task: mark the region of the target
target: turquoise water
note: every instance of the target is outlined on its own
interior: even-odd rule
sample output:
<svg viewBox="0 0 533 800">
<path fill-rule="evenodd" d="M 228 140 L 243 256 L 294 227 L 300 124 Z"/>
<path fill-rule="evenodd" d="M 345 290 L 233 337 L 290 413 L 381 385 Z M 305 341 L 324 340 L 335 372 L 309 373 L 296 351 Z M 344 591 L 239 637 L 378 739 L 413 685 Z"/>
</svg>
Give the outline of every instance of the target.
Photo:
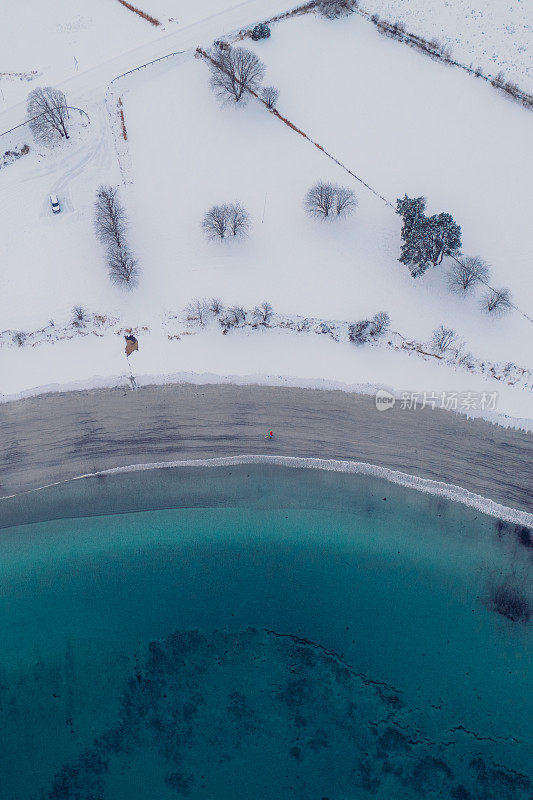
<svg viewBox="0 0 533 800">
<path fill-rule="evenodd" d="M 456 504 L 363 476 L 258 465 L 154 471 L 79 481 L 9 502 L 2 505 L 0 620 L 0 797 L 7 800 L 180 798 L 295 798 L 339 800 L 436 797 L 463 800 L 532 798 L 532 625 L 524 617 L 513 621 L 494 605 L 495 589 L 507 587 L 531 603 L 531 540 L 526 532 Z"/>
</svg>

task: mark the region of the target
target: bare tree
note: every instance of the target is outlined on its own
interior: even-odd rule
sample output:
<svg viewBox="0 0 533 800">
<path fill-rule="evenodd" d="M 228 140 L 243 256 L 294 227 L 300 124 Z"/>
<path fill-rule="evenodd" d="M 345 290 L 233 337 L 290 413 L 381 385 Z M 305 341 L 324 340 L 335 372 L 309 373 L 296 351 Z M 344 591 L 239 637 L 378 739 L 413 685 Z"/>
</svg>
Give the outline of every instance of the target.
<svg viewBox="0 0 533 800">
<path fill-rule="evenodd" d="M 243 237 L 247 235 L 251 224 L 249 215 L 245 208 L 241 204 L 237 202 L 228 205 L 228 222 L 229 232 L 235 237 Z"/>
<path fill-rule="evenodd" d="M 228 204 L 216 205 L 210 208 L 204 216 L 202 223 L 202 227 L 207 238 L 212 239 L 224 239 L 228 229 L 228 219 L 229 215 Z"/>
<path fill-rule="evenodd" d="M 441 354 L 445 352 L 449 347 L 453 345 L 456 340 L 456 332 L 452 329 L 447 329 L 441 324 L 438 328 L 433 331 L 431 339 L 431 345 L 436 352 Z"/>
<path fill-rule="evenodd" d="M 270 110 L 274 109 L 277 103 L 279 96 L 279 92 L 277 88 L 271 86 L 267 87 L 264 87 L 261 92 L 261 97 L 265 104 L 268 109 Z"/>
<path fill-rule="evenodd" d="M 335 210 L 338 216 L 346 216 L 354 212 L 357 205 L 357 200 L 352 190 L 347 187 L 335 187 Z"/>
<path fill-rule="evenodd" d="M 119 188 L 106 185 L 101 185 L 97 191 L 95 206 L 95 217 L 94 222 L 97 235 L 102 242 L 109 246 L 114 246 L 120 249 L 125 243 L 125 235 L 127 227 L 127 220 L 126 215 L 117 195 Z"/>
<path fill-rule="evenodd" d="M 211 86 L 219 98 L 223 101 L 234 101 L 235 103 L 245 101 L 248 92 L 258 92 L 265 70 L 264 65 L 253 52 L 241 47 L 231 47 L 227 48 L 213 47 L 210 53 L 211 63 Z"/>
<path fill-rule="evenodd" d="M 357 9 L 358 5 L 358 0 L 318 0 L 316 7 L 320 14 L 330 19 L 332 19 L 347 15 Z"/>
<path fill-rule="evenodd" d="M 268 301 L 264 301 L 261 305 L 254 308 L 253 313 L 254 321 L 258 324 L 264 325 L 268 325 L 272 317 L 273 313 L 272 306 Z"/>
<path fill-rule="evenodd" d="M 481 304 L 483 310 L 490 314 L 497 316 L 507 313 L 512 308 L 511 296 L 509 290 L 506 288 L 495 289 L 490 287 L 484 295 Z"/>
<path fill-rule="evenodd" d="M 304 201 L 304 207 L 309 215 L 321 219 L 327 219 L 331 214 L 335 205 L 336 191 L 334 185 L 327 183 L 319 182 L 312 187 L 308 192 Z"/>
<path fill-rule="evenodd" d="M 466 292 L 475 284 L 479 282 L 486 282 L 489 278 L 490 273 L 488 265 L 479 257 L 462 256 L 453 261 L 448 276 L 448 282 L 450 287 L 453 291 Z"/>
<path fill-rule="evenodd" d="M 210 312 L 210 307 L 208 301 L 204 299 L 194 299 L 186 306 L 185 310 L 187 321 L 196 323 L 205 328 L 205 325 L 208 320 Z"/>
<path fill-rule="evenodd" d="M 108 266 L 111 281 L 117 285 L 124 285 L 128 288 L 132 288 L 137 285 L 139 276 L 138 262 L 132 255 L 126 247 L 116 248 L 110 247 L 107 254 Z"/>
<path fill-rule="evenodd" d="M 63 92 L 52 87 L 37 87 L 28 95 L 27 110 L 30 121 L 30 128 L 36 140 L 46 143 L 51 143 L 58 138 L 68 139 L 68 122 L 69 118 L 66 98 Z"/>
<path fill-rule="evenodd" d="M 377 337 L 383 335 L 388 329 L 390 325 L 390 316 L 385 312 L 378 312 L 372 317 L 371 324 L 371 335 Z"/>
</svg>

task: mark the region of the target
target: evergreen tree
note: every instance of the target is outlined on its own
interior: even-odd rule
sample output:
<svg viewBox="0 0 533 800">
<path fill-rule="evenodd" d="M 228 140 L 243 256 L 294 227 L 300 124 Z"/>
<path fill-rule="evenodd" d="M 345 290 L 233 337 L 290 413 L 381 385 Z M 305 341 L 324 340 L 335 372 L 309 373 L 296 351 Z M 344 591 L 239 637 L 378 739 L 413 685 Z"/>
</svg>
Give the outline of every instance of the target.
<svg viewBox="0 0 533 800">
<path fill-rule="evenodd" d="M 458 251 L 461 246 L 461 230 L 450 214 L 443 212 L 428 218 L 424 214 L 426 202 L 424 197 L 410 198 L 406 194 L 403 199 L 397 199 L 397 212 L 403 217 L 403 224 L 401 233 L 402 243 L 399 261 L 407 265 L 413 277 L 417 277 L 425 272 L 430 265 L 436 266 L 442 262 L 444 256 Z"/>
<path fill-rule="evenodd" d="M 434 266 L 441 264 L 444 257 L 460 250 L 461 244 L 461 227 L 455 222 L 450 214 L 443 212 L 428 218 L 429 255 L 431 262 Z"/>
<path fill-rule="evenodd" d="M 411 198 L 404 194 L 404 199 L 397 199 L 397 213 L 401 215 L 403 219 L 402 239 L 406 240 L 409 236 L 415 222 L 424 216 L 426 201 L 425 197 Z"/>
</svg>

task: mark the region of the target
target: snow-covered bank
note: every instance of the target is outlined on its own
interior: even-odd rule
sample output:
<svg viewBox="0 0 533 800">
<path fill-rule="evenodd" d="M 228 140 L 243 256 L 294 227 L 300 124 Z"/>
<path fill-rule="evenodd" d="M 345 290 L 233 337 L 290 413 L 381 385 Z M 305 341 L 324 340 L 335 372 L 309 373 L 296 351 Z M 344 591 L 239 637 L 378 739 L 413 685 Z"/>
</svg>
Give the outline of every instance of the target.
<svg viewBox="0 0 533 800">
<path fill-rule="evenodd" d="M 241 329 L 224 336 L 214 326 L 196 335 L 184 335 L 178 340 L 169 338 L 165 331 L 138 333 L 140 349 L 127 360 L 125 356 L 123 336 L 108 332 L 98 337 L 92 334 L 58 342 L 52 346 L 38 347 L 4 348 L 0 350 L 0 368 L 3 374 L 1 401 L 47 392 L 121 385 L 131 391 L 130 376 L 134 375 L 137 386 L 170 382 L 259 384 L 334 389 L 374 394 L 377 388 L 384 387 L 396 393 L 399 402 L 405 393 L 422 396 L 449 394 L 497 395 L 495 408 L 463 407 L 458 402 L 457 411 L 503 425 L 533 431 L 532 392 L 459 369 L 445 368 L 440 362 L 422 361 L 415 354 L 367 346 L 355 347 L 347 342 L 336 342 L 329 337 L 276 329 Z"/>
</svg>

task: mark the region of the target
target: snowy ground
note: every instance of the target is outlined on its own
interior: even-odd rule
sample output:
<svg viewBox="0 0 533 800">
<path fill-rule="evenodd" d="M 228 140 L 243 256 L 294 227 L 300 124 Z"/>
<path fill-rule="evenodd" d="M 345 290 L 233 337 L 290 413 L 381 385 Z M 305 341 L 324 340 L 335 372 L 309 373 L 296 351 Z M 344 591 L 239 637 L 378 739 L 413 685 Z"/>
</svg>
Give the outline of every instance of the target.
<svg viewBox="0 0 533 800">
<path fill-rule="evenodd" d="M 393 329 L 424 342 L 441 322 L 456 328 L 474 355 L 492 361 L 512 361 L 530 368 L 531 324 L 515 313 L 500 320 L 487 320 L 479 311 L 477 298 L 461 299 L 449 293 L 438 269 L 415 282 L 398 260 L 400 220 L 314 148 L 253 102 L 245 109 L 220 109 L 208 88 L 208 70 L 203 62 L 183 55 L 119 83 L 115 90 L 123 96 L 133 183 L 123 193 L 132 219 L 131 241 L 143 268 L 141 283 L 130 295 L 110 286 L 100 248 L 92 232 L 92 201 L 99 182 L 119 183 L 120 176 L 104 105 L 93 95 L 89 101 L 92 124 L 53 154 L 33 152 L 0 173 L 5 253 L 0 299 L 0 329 L 34 330 L 52 319 L 58 324 L 66 322 L 75 303 L 118 318 L 114 331 L 126 326 L 148 326 L 131 361 L 136 376 L 193 372 L 309 382 L 320 381 L 391 386 L 397 390 L 442 391 L 499 391 L 499 410 L 517 418 L 533 417 L 530 393 L 410 355 L 354 346 L 307 334 L 240 331 L 223 336 L 216 327 L 170 342 L 164 321 L 167 314 L 178 314 L 193 297 L 214 296 L 250 307 L 267 298 L 278 312 L 352 321 L 385 309 L 391 316 Z M 266 82 L 280 86 L 280 110 L 392 200 L 403 193 L 428 195 L 429 212 L 449 210 L 463 226 L 465 252 L 483 255 L 492 264 L 495 283 L 508 285 L 519 305 L 531 313 L 533 302 L 530 274 L 531 250 L 527 234 L 531 212 L 530 145 L 533 119 L 529 113 L 463 73 L 433 62 L 406 47 L 382 37 L 358 16 L 334 23 L 308 16 L 277 24 L 271 39 L 255 46 L 268 67 Z M 107 383 L 128 372 L 121 338 L 112 332 L 47 346 L 0 349 L 1 391 L 6 397 L 38 386 L 97 380 Z M 360 205 L 354 217 L 328 226 L 307 220 L 301 207 L 304 193 L 317 178 L 354 186 Z M 239 199 L 250 209 L 254 224 L 249 240 L 221 246 L 204 242 L 200 226 L 202 214 L 212 203 Z M 53 218 L 45 199 L 52 190 L 59 194 L 65 212 Z M 156 16 L 156 3 L 140 6 Z M 151 26 L 130 16 L 152 36 Z"/>
<path fill-rule="evenodd" d="M 441 43 L 449 46 L 455 59 L 467 65 L 481 66 L 486 75 L 497 75 L 500 70 L 504 72 L 507 80 L 515 81 L 526 91 L 533 92 L 533 65 L 531 59 L 531 43 L 533 35 L 533 5 L 526 0 L 433 0 L 426 2 L 419 0 L 362 0 L 361 7 L 372 13 L 377 13 L 384 19 L 404 22 L 407 30 L 428 39 L 437 38 Z"/>
</svg>

